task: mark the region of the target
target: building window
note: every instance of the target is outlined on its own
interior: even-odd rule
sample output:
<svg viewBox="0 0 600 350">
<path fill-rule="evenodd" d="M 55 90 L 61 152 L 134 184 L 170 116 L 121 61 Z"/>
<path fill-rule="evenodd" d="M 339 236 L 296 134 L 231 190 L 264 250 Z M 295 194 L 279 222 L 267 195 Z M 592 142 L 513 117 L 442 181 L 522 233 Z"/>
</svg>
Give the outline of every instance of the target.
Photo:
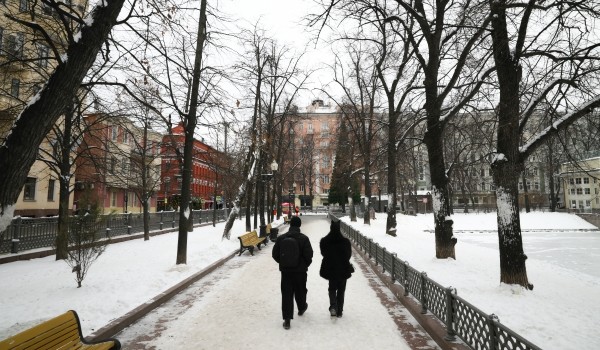
<svg viewBox="0 0 600 350">
<path fill-rule="evenodd" d="M 11 84 L 11 95 L 16 98 L 20 97 L 19 96 L 20 84 L 20 80 L 18 79 L 12 79 Z"/>
<path fill-rule="evenodd" d="M 323 178 L 323 182 L 324 184 L 328 184 L 330 181 L 329 175 L 324 175 Z"/>
<path fill-rule="evenodd" d="M 582 179 L 580 178 L 576 178 L 575 180 L 575 184 L 581 184 L 582 183 Z"/>
<path fill-rule="evenodd" d="M 582 188 L 577 188 L 576 191 L 577 195 L 579 195 L 583 194 Z"/>
<path fill-rule="evenodd" d="M 575 200 L 571 200 L 571 207 L 572 209 L 576 209 L 577 205 L 577 201 Z"/>
<path fill-rule="evenodd" d="M 47 199 L 49 202 L 54 201 L 55 184 L 56 180 L 54 179 L 50 179 L 48 185 L 48 194 Z"/>
<path fill-rule="evenodd" d="M 123 143 L 127 144 L 128 142 L 129 144 L 129 135 L 127 131 L 124 131 L 123 134 Z"/>
<path fill-rule="evenodd" d="M 481 184 L 481 191 L 485 191 L 486 189 L 486 184 L 487 183 L 483 182 Z"/>
<path fill-rule="evenodd" d="M 586 208 L 590 208 L 591 206 L 591 202 L 590 200 L 586 200 L 585 202 L 585 206 Z"/>
<path fill-rule="evenodd" d="M 35 200 L 36 184 L 37 179 L 35 178 L 27 177 L 27 179 L 25 183 L 23 191 L 24 195 L 23 199 L 26 200 Z"/>
<path fill-rule="evenodd" d="M 29 7 L 28 4 L 28 0 L 20 0 L 19 3 L 19 8 L 20 12 L 24 12 L 28 11 Z"/>
<path fill-rule="evenodd" d="M 574 185 L 574 179 L 573 178 L 569 178 L 569 183 L 570 185 Z"/>
<path fill-rule="evenodd" d="M 7 36 L 4 48 L 4 52 L 9 55 L 17 58 L 21 58 L 23 53 L 23 49 L 25 37 L 25 34 L 21 33 L 12 34 Z"/>
<path fill-rule="evenodd" d="M 571 195 L 575 195 L 575 191 L 576 192 L 574 188 L 572 188 L 569 190 Z"/>
<path fill-rule="evenodd" d="M 583 183 L 585 184 L 589 184 L 590 183 L 589 178 L 585 177 L 587 178 L 583 178 Z"/>
<path fill-rule="evenodd" d="M 539 190 L 540 189 L 540 185 L 539 182 L 534 182 L 534 188 L 535 190 Z"/>
<path fill-rule="evenodd" d="M 115 207 L 116 205 L 117 199 L 117 195 L 116 191 L 113 190 L 111 193 L 111 206 Z"/>
<path fill-rule="evenodd" d="M 47 46 L 43 45 L 38 45 L 38 60 L 37 64 L 39 67 L 46 68 L 48 65 L 49 48 Z"/>
<path fill-rule="evenodd" d="M 112 174 L 114 174 L 116 169 L 117 163 L 117 159 L 113 157 L 110 162 L 109 172 Z"/>
<path fill-rule="evenodd" d="M 584 194 L 588 194 L 587 195 L 591 194 L 591 192 L 590 188 L 584 188 Z"/>
<path fill-rule="evenodd" d="M 114 125 L 111 128 L 111 137 L 112 141 L 117 141 L 118 135 L 118 126 Z"/>
</svg>

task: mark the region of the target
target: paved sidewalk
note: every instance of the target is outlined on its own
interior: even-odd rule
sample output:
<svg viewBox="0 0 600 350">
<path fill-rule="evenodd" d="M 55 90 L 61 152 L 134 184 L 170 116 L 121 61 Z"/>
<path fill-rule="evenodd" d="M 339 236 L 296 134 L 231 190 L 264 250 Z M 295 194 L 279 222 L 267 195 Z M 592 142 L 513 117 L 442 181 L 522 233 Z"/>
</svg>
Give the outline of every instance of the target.
<svg viewBox="0 0 600 350">
<path fill-rule="evenodd" d="M 321 217 L 303 216 L 302 230 L 310 237 L 315 253 L 313 264 L 309 269 L 307 302 L 310 306 L 304 316 L 294 316 L 290 330 L 284 330 L 282 326 L 279 285 L 280 275 L 277 265 L 271 258 L 272 243 L 251 257 L 247 252 L 240 257 L 235 257 L 206 277 L 199 281 L 115 336 L 124 345 L 122 349 L 296 349 L 439 349 L 404 307 L 398 303 L 392 294 L 381 282 L 359 255 L 352 257 L 357 271 L 348 282 L 343 318 L 330 318 L 328 310 L 327 281 L 321 278 L 318 273 L 321 261 L 318 245 L 320 238 L 328 232 L 328 221 Z"/>
</svg>

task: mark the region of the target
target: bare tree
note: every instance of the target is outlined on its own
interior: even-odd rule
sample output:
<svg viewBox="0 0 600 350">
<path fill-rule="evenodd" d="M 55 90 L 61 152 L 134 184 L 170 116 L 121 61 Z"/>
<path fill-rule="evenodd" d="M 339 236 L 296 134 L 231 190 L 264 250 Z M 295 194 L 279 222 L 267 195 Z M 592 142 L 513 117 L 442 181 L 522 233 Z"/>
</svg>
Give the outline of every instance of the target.
<svg viewBox="0 0 600 350">
<path fill-rule="evenodd" d="M 526 159 L 553 135 L 566 128 L 578 119 L 591 113 L 595 107 L 600 106 L 600 101 L 597 97 L 598 43 L 590 34 L 594 31 L 591 26 L 597 21 L 600 8 L 598 4 L 585 2 L 554 1 L 547 3 L 543 1 L 513 2 L 502 0 L 489 2 L 489 12 L 491 20 L 493 54 L 496 66 L 499 89 L 497 143 L 497 153 L 492 161 L 493 177 L 497 188 L 498 228 L 500 255 L 500 281 L 509 284 L 516 284 L 532 289 L 527 276 L 521 231 L 518 199 L 517 174 L 522 173 Z M 536 122 L 536 111 L 544 100 L 556 110 L 564 110 L 549 126 L 541 130 Z M 580 21 L 581 17 L 591 19 Z"/>
<path fill-rule="evenodd" d="M 4 229 L 10 221 L 4 218 L 11 218 L 14 211 L 14 205 L 25 182 L 27 173 L 36 158 L 39 145 L 76 95 L 80 85 L 113 27 L 124 2 L 123 0 L 106 0 L 97 5 L 90 13 L 87 21 L 68 12 L 59 11 L 58 13 L 78 22 L 80 30 L 68 31 L 68 45 L 64 56 L 56 52 L 58 62 L 54 71 L 47 82 L 31 100 L 17 118 L 0 147 L 0 166 L 3 170 L 0 174 L 0 226 L 0 230 Z M 44 31 L 35 22 L 15 19 L 18 22 L 44 35 Z M 64 59 L 59 57 L 69 57 Z"/>
</svg>

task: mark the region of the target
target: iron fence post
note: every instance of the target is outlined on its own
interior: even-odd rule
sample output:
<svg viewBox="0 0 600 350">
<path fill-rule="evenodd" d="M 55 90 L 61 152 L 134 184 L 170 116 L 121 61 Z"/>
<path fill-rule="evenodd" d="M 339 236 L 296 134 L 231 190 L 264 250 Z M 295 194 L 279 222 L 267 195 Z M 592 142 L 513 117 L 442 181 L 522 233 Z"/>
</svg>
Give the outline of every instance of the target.
<svg viewBox="0 0 600 350">
<path fill-rule="evenodd" d="M 404 296 L 409 296 L 409 287 L 408 272 L 408 268 L 409 264 L 408 261 L 404 261 Z"/>
<path fill-rule="evenodd" d="M 375 265 L 378 266 L 379 264 L 379 255 L 378 253 L 380 249 L 380 247 L 378 243 L 375 243 L 374 250 L 375 248 Z"/>
<path fill-rule="evenodd" d="M 176 211 L 174 210 L 172 213 L 172 228 L 175 228 L 175 215 Z"/>
<path fill-rule="evenodd" d="M 488 336 L 489 348 L 491 350 L 496 350 L 498 349 L 497 344 L 496 338 L 497 338 L 495 322 L 499 322 L 499 318 L 494 314 L 490 314 L 488 317 L 487 321 L 488 323 L 489 337 Z"/>
<path fill-rule="evenodd" d="M 18 247 L 20 240 L 20 234 L 22 222 L 22 219 L 23 218 L 19 217 L 12 222 L 13 228 L 12 232 L 13 232 L 12 238 L 11 241 L 11 253 L 15 253 L 14 254 L 18 253 Z"/>
<path fill-rule="evenodd" d="M 386 270 L 385 261 L 386 259 L 386 252 L 387 252 L 385 248 L 386 247 L 383 247 L 382 252 L 382 269 L 385 274 Z"/>
<path fill-rule="evenodd" d="M 396 275 L 395 266 L 396 268 L 395 263 L 397 259 L 397 255 L 396 253 L 392 253 L 391 256 L 391 277 L 392 283 L 395 283 L 396 279 L 395 273 Z"/>
<path fill-rule="evenodd" d="M 446 288 L 445 292 L 446 296 L 446 327 L 447 333 L 444 339 L 450 341 L 456 340 L 455 333 L 453 327 L 453 294 L 456 294 L 456 289 L 450 286 L 451 287 Z"/>
<path fill-rule="evenodd" d="M 163 211 L 161 211 L 160 214 L 159 221 L 160 219 L 159 224 L 159 229 L 162 230 L 163 228 Z"/>
<path fill-rule="evenodd" d="M 420 275 L 420 280 L 421 292 L 420 299 L 422 308 L 421 310 L 421 314 L 426 314 L 427 312 L 427 303 L 425 278 L 427 277 L 427 274 L 424 270 Z"/>
<path fill-rule="evenodd" d="M 126 221 L 127 227 L 127 234 L 130 235 L 131 233 L 132 226 L 131 225 L 132 217 L 132 213 L 128 213 L 126 217 L 127 223 Z"/>
<path fill-rule="evenodd" d="M 373 240 L 370 238 L 369 237 L 368 244 L 368 254 L 369 258 L 372 258 L 372 246 Z"/>
<path fill-rule="evenodd" d="M 111 216 L 109 216 L 106 221 L 106 229 L 105 234 L 107 238 L 110 238 L 110 234 L 111 230 L 110 225 L 110 220 Z"/>
</svg>

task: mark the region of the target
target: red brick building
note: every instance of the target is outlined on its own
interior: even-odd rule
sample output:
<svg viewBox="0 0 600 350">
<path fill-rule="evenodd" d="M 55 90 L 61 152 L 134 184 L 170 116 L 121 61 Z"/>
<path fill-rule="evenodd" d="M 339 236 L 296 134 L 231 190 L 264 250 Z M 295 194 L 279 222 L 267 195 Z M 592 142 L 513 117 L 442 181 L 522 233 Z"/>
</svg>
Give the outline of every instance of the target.
<svg viewBox="0 0 600 350">
<path fill-rule="evenodd" d="M 195 139 L 194 144 L 191 192 L 192 202 L 195 209 L 207 209 L 212 208 L 215 201 L 218 207 L 222 206 L 221 198 L 222 192 L 222 185 L 219 180 L 218 173 L 222 167 L 224 158 L 221 153 L 203 142 Z M 178 206 L 178 200 L 181 193 L 181 185 L 182 179 L 181 175 L 180 162 L 177 156 L 176 148 L 180 150 L 182 155 L 185 140 L 183 124 L 180 124 L 173 129 L 172 135 L 167 135 L 163 136 L 162 144 L 161 185 L 158 195 L 158 210 L 164 208 L 169 209 Z"/>
</svg>

